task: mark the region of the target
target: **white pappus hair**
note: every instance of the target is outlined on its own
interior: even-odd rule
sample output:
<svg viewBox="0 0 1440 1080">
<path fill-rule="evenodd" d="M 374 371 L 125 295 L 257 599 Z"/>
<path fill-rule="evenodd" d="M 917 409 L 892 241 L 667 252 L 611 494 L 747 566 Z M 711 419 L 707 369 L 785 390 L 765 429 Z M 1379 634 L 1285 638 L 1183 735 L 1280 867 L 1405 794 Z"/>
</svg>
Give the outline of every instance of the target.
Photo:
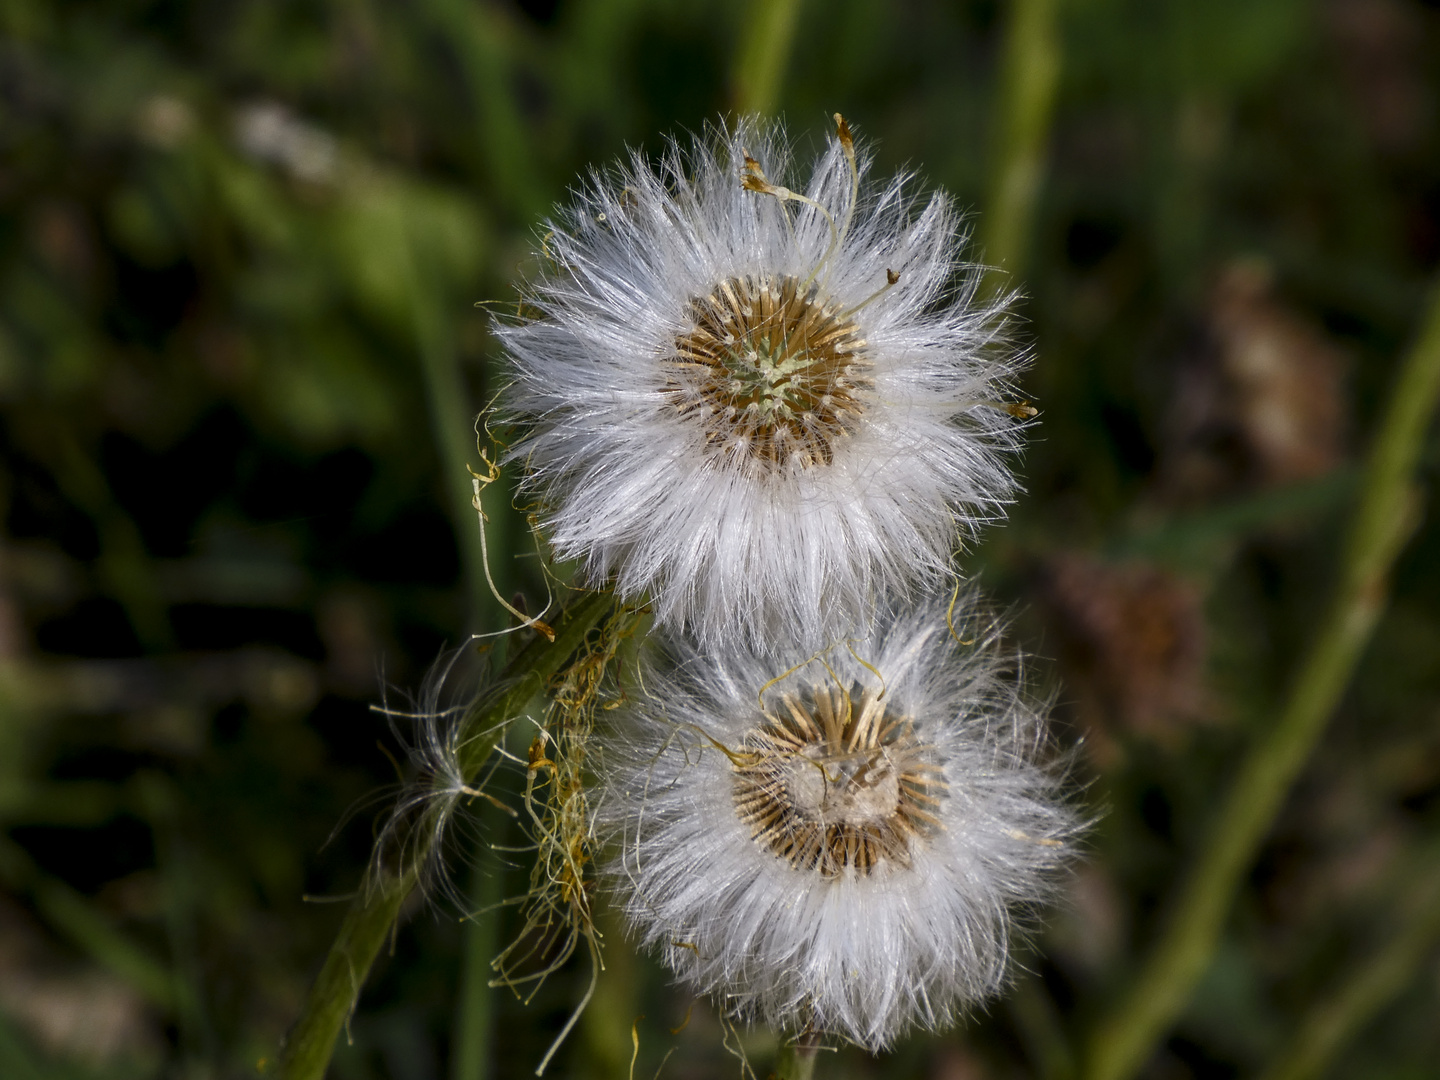
<svg viewBox="0 0 1440 1080">
<path fill-rule="evenodd" d="M 670 149 L 653 164 L 637 152 L 610 172 L 595 172 L 547 227 L 541 272 L 525 289 L 526 317 L 496 326 L 514 377 L 502 401 L 522 432 L 506 460 L 523 463 L 524 481 L 558 557 L 580 562 L 583 581 L 633 599 L 648 595 L 661 626 L 694 632 L 705 647 L 757 642 L 776 625 L 807 649 L 867 631 L 880 596 L 911 596 L 949 576 L 956 543 L 1002 512 L 1016 485 L 1004 460 L 1032 409 L 1004 401 L 1023 360 L 1001 340 L 1004 301 L 978 302 L 978 269 L 961 258 L 964 237 L 950 199 L 938 191 L 921 204 L 905 175 L 876 185 L 841 119 L 807 178 L 796 179 L 783 131 L 750 119 Z"/>
<path fill-rule="evenodd" d="M 930 607 L 879 627 L 873 637 L 812 658 L 740 653 L 709 663 L 683 643 L 671 645 L 670 662 L 647 673 L 647 694 L 600 737 L 599 831 L 612 852 L 604 872 L 634 931 L 693 990 L 714 995 L 727 1012 L 789 1031 L 832 1033 L 876 1051 L 914 1026 L 940 1027 L 1002 988 L 1014 920 L 1049 895 L 1055 874 L 1072 856 L 1078 821 L 1061 797 L 1061 777 L 1037 761 L 1045 746 L 1044 719 L 1016 690 L 1015 670 L 992 639 L 964 643 L 952 636 L 943 607 Z"/>
</svg>

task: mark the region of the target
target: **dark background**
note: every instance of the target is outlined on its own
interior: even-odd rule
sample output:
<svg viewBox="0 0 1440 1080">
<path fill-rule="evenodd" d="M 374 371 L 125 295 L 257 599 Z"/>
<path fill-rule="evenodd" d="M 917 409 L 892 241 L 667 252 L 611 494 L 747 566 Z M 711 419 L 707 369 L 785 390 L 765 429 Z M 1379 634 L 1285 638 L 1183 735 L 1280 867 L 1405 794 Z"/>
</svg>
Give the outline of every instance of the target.
<svg viewBox="0 0 1440 1080">
<path fill-rule="evenodd" d="M 347 896 L 358 884 L 399 741 L 373 703 L 402 704 L 439 653 L 499 618 L 473 580 L 473 516 L 443 402 L 458 387 L 468 423 L 497 386 L 486 301 L 504 305 L 533 259 L 539 220 L 585 167 L 699 128 L 746 99 L 738 58 L 761 5 L 649 0 L 194 2 L 4 0 L 0 13 L 0 1076 L 81 1078 L 246 1076 L 274 1056 L 344 910 L 303 898 Z M 1062 1077 L 1064 1052 L 1128 972 L 1253 735 L 1273 720 L 1334 580 L 1339 539 L 1360 483 L 1358 463 L 1440 257 L 1440 7 L 1416 0 L 1065 0 L 1057 15 L 1061 68 L 1038 203 L 1010 268 L 1027 297 L 1016 309 L 1036 359 L 1022 389 L 1043 411 L 1022 467 L 1027 493 L 968 563 L 1013 619 L 1036 685 L 1055 693 L 1057 726 L 1098 823 L 1062 904 L 1023 956 L 1016 993 L 950 1035 L 913 1038 L 879 1061 L 852 1050 L 821 1057 L 819 1076 Z M 1148 1077 L 1252 1076 L 1407 918 L 1403 897 L 1440 849 L 1440 533 L 1430 510 L 1396 568 L 1392 601 L 1352 686 L 1253 868 L 1215 958 Z M 880 175 L 910 166 L 983 218 L 998 146 L 997 85 L 1010 5 L 969 0 L 804 0 L 774 103 L 804 145 L 818 147 L 837 109 L 875 149 Z M 336 1059 L 337 1078 L 454 1079 L 464 933 L 454 902 L 417 905 L 369 986 Z M 639 1075 L 686 1077 L 735 1075 L 711 1006 L 691 1003 L 612 934 L 601 999 L 557 1061 L 556 1075 L 628 1076 L 635 1015 Z M 1414 967 L 1329 1064 L 1335 1077 L 1427 1078 L 1440 1058 L 1440 973 L 1432 936 L 1417 941 Z M 559 973 L 527 1008 L 499 993 L 493 1076 L 528 1075 L 589 977 L 582 963 Z M 502 587 L 540 593 L 534 563 L 502 558 L 525 540 L 517 515 L 495 520 Z M 762 1076 L 774 1036 L 743 1039 Z M 524 868 L 497 868 L 501 891 L 520 892 Z M 470 887 L 461 849 L 453 880 Z"/>
</svg>

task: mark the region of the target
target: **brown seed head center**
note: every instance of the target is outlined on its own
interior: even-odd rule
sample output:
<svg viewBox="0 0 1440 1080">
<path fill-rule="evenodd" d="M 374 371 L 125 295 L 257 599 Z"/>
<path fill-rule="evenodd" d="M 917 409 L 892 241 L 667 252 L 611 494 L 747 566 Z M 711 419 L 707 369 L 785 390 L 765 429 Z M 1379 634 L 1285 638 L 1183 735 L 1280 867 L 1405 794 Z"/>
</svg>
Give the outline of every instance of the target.
<svg viewBox="0 0 1440 1080">
<path fill-rule="evenodd" d="M 726 279 L 705 296 L 691 299 L 687 313 L 694 325 L 676 336 L 673 354 L 665 361 L 672 374 L 663 390 L 682 414 L 702 426 L 707 448 L 737 462 L 775 466 L 793 464 L 805 467 L 832 462 L 837 442 L 855 429 L 864 410 L 864 394 L 871 386 L 865 341 L 856 325 L 836 305 L 820 301 L 817 289 L 792 276 L 758 275 Z"/>
<path fill-rule="evenodd" d="M 826 877 L 836 877 L 849 869 L 866 876 L 885 861 L 908 866 L 913 844 L 939 829 L 938 807 L 945 793 L 943 770 L 927 747 L 918 742 L 909 719 L 890 715 L 874 691 L 849 692 L 833 687 L 817 687 L 806 697 L 784 694 L 785 716 L 766 715 L 766 724 L 750 733 L 735 760 L 734 799 L 737 813 L 757 842 L 798 869 L 814 870 Z"/>
</svg>

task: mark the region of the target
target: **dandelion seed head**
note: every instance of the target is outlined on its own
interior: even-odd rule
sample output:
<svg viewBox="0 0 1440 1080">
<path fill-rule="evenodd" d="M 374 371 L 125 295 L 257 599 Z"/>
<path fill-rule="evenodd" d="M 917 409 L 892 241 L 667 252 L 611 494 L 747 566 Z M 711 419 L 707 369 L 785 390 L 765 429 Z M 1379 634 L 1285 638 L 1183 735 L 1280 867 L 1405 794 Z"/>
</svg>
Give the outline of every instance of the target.
<svg viewBox="0 0 1440 1080">
<path fill-rule="evenodd" d="M 678 415 L 702 430 L 705 450 L 740 471 L 827 465 L 834 461 L 837 442 L 853 431 L 865 413 L 865 394 L 874 387 L 866 373 L 871 365 L 858 327 L 832 304 L 821 303 L 815 286 L 805 287 L 795 276 L 761 276 L 722 280 L 708 296 L 694 298 L 690 305 L 694 326 L 676 337 L 674 355 L 663 362 L 675 375 L 661 390 L 673 400 Z"/>
<path fill-rule="evenodd" d="M 464 897 L 449 874 L 450 846 L 446 839 L 460 821 L 475 826 L 465 811 L 475 798 L 494 798 L 486 792 L 496 763 L 469 777 L 462 759 L 467 740 L 496 738 L 496 731 L 467 730 L 466 718 L 476 700 L 482 700 L 494 691 L 489 669 L 463 664 L 469 650 L 455 649 L 441 656 L 430 668 L 419 691 L 402 704 L 385 701 L 371 709 L 387 718 L 394 741 L 404 754 L 403 774 L 391 810 L 381 825 L 372 852 L 366 887 L 372 887 L 387 877 L 414 873 L 423 892 L 463 907 Z M 473 844 L 478 837 L 468 834 L 466 840 Z"/>
<path fill-rule="evenodd" d="M 798 665 L 783 649 L 704 658 L 683 642 L 672 646 L 670 664 L 646 677 L 651 693 L 598 737 L 601 782 L 597 821 L 613 852 L 605 873 L 635 932 L 689 987 L 714 996 L 728 1014 L 795 1032 L 832 1033 L 871 1049 L 883 1049 L 911 1027 L 938 1028 L 997 993 L 1005 979 L 1010 939 L 1051 891 L 1057 873 L 1073 854 L 1077 824 L 1054 770 L 1046 766 L 1043 718 L 1015 687 L 1014 667 L 989 633 L 967 646 L 948 633 L 944 608 L 928 607 L 907 617 L 884 616 L 871 636 Z"/>
<path fill-rule="evenodd" d="M 890 714 L 874 688 L 861 689 L 857 699 L 840 687 L 812 686 L 807 694 L 783 693 L 784 715 L 766 715 L 763 725 L 746 733 L 734 772 L 734 800 L 737 817 L 750 826 L 752 839 L 798 869 L 809 869 L 831 879 L 850 869 L 863 876 L 882 869 L 910 865 L 910 843 L 922 841 L 940 824 L 936 815 L 946 790 L 942 769 L 931 749 L 920 742 L 909 719 Z"/>
<path fill-rule="evenodd" d="M 1006 403 L 1023 358 L 1003 341 L 1005 300 L 980 302 L 978 269 L 964 259 L 960 220 L 943 192 L 919 200 L 911 177 L 876 184 L 843 124 L 808 171 L 795 168 L 782 130 L 744 120 L 649 160 L 638 153 L 611 172 L 596 172 L 545 227 L 541 272 L 525 286 L 524 316 L 496 325 L 514 376 L 502 402 L 521 430 L 506 459 L 523 465 L 523 485 L 557 557 L 578 562 L 582 580 L 631 600 L 648 599 L 661 627 L 694 633 L 707 649 L 737 642 L 757 647 L 773 625 L 790 626 L 800 648 L 820 647 L 868 629 L 879 596 L 912 596 L 952 574 L 955 546 L 1001 513 L 1017 486 L 1006 461 L 1024 425 Z"/>
</svg>

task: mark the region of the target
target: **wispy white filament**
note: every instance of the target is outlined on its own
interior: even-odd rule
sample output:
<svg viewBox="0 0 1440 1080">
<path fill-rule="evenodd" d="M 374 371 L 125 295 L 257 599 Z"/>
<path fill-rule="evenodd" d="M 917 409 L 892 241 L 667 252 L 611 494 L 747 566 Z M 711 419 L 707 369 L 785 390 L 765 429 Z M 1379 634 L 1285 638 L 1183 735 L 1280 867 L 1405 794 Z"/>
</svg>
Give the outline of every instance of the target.
<svg viewBox="0 0 1440 1080">
<path fill-rule="evenodd" d="M 775 625 L 805 648 L 866 630 L 880 595 L 910 595 L 949 576 L 955 545 L 980 524 L 1001 514 L 1016 485 L 1003 460 L 1020 426 L 1001 404 L 1021 360 L 999 342 L 1000 305 L 976 302 L 977 270 L 962 259 L 959 219 L 944 193 L 918 204 L 908 177 L 870 184 L 865 154 L 853 168 L 838 139 L 798 178 L 781 131 L 748 121 L 651 162 L 638 154 L 611 172 L 594 174 L 544 234 L 543 271 L 527 290 L 528 318 L 497 327 L 515 376 L 505 400 L 523 430 L 508 459 L 519 463 L 557 556 L 579 562 L 587 584 L 613 584 L 621 598 L 650 597 L 661 626 L 692 631 L 706 647 L 758 640 Z M 831 386 L 815 369 L 794 376 L 814 393 L 803 402 L 788 376 L 818 331 L 806 326 L 796 340 L 740 341 L 758 366 L 744 375 L 756 399 L 733 417 L 690 384 L 684 344 L 703 320 L 696 313 L 730 287 L 749 288 L 741 304 L 788 281 L 801 294 L 792 306 L 820 311 L 846 334 Z M 784 413 L 790 440 L 758 441 L 747 427 Z M 772 192 L 743 189 L 747 150 Z"/>
<path fill-rule="evenodd" d="M 646 674 L 649 695 L 603 736 L 600 823 L 615 853 L 606 871 L 636 933 L 693 989 L 714 995 L 728 1012 L 789 1030 L 831 1032 L 874 1050 L 885 1047 L 912 1026 L 937 1027 L 999 990 L 1015 916 L 1047 896 L 1054 873 L 1070 857 L 1076 821 L 1059 796 L 1059 779 L 1035 760 L 1043 745 L 1043 720 L 1015 689 L 1015 672 L 992 642 L 959 643 L 947 629 L 944 610 L 931 608 L 884 626 L 869 640 L 832 650 L 784 675 L 805 656 L 738 654 L 715 663 L 675 644 L 671 664 Z M 873 704 L 906 738 L 891 740 L 914 774 L 925 776 L 932 822 L 917 830 L 900 851 L 863 870 L 851 865 L 827 871 L 781 854 L 783 846 L 740 808 L 750 790 L 740 774 L 755 761 L 756 733 L 787 715 L 786 699 L 801 706 L 823 692 Z M 796 754 L 778 760 L 791 778 L 787 797 L 800 806 L 822 781 L 864 776 L 862 799 L 873 799 L 884 779 L 885 755 L 817 761 Z"/>
</svg>

